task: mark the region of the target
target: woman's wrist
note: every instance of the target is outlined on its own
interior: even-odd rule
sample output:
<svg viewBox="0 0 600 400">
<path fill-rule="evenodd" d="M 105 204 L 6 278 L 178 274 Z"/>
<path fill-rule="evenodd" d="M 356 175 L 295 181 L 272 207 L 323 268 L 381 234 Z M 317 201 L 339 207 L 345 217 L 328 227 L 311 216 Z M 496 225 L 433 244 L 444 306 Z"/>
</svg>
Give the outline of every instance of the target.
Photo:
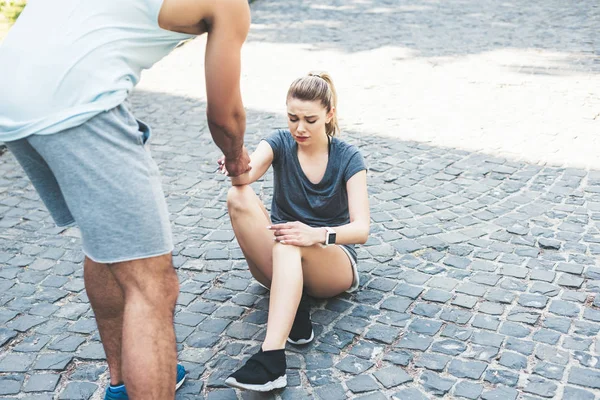
<svg viewBox="0 0 600 400">
<path fill-rule="evenodd" d="M 313 228 L 314 232 L 314 244 L 325 244 L 326 235 L 327 231 L 324 227 L 321 227 L 317 228 Z"/>
</svg>

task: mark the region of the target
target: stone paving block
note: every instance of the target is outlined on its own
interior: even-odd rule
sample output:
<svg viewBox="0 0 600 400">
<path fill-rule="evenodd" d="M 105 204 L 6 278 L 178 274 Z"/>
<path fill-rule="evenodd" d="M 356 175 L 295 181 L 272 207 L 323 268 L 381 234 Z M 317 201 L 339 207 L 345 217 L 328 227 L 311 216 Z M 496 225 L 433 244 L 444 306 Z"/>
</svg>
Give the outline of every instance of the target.
<svg viewBox="0 0 600 400">
<path fill-rule="evenodd" d="M 459 381 L 454 388 L 454 395 L 466 398 L 472 400 L 478 399 L 480 395 L 483 390 L 483 385 L 466 381 Z"/>
<path fill-rule="evenodd" d="M 571 386 L 566 386 L 563 393 L 563 398 L 567 399 L 590 400 L 594 400 L 595 396 L 593 395 L 595 394 L 588 391 L 579 388 L 569 387 Z"/>
<path fill-rule="evenodd" d="M 455 359 L 451 361 L 448 367 L 448 372 L 458 378 L 467 378 L 477 380 L 480 378 L 487 367 L 486 363 L 475 361 L 464 361 Z"/>
<path fill-rule="evenodd" d="M 58 399 L 63 400 L 87 400 L 91 398 L 94 393 L 98 388 L 97 384 L 86 382 L 70 382 L 63 391 L 59 395 Z"/>
<path fill-rule="evenodd" d="M 369 361 L 352 356 L 347 356 L 334 366 L 340 370 L 351 374 L 356 375 L 360 374 L 372 367 L 374 363 Z"/>
<path fill-rule="evenodd" d="M 544 377 L 550 379 L 559 380 L 563 379 L 562 378 L 566 367 L 542 361 L 536 363 L 533 373 Z"/>
<path fill-rule="evenodd" d="M 557 283 L 558 285 L 573 288 L 579 288 L 583 285 L 584 279 L 580 277 L 570 274 L 564 273 L 558 278 Z"/>
<path fill-rule="evenodd" d="M 451 303 L 452 305 L 456 305 L 465 308 L 471 309 L 477 304 L 478 298 L 476 297 L 463 294 L 458 294 Z"/>
<path fill-rule="evenodd" d="M 484 380 L 494 385 L 501 385 L 513 387 L 517 386 L 519 379 L 519 375 L 518 371 L 515 371 L 503 369 L 494 369 L 488 368 L 485 373 Z"/>
<path fill-rule="evenodd" d="M 60 374 L 35 374 L 30 376 L 27 382 L 24 387 L 23 392 L 49 392 L 53 391 L 57 385 L 60 378 Z"/>
<path fill-rule="evenodd" d="M 415 388 L 409 388 L 401 390 L 394 394 L 392 398 L 395 400 L 428 400 L 428 399 L 424 393 L 422 393 L 419 389 Z"/>
<path fill-rule="evenodd" d="M 451 299 L 453 294 L 449 292 L 444 290 L 436 289 L 429 289 L 426 293 L 422 295 L 422 299 L 427 301 L 431 301 L 440 303 L 444 303 Z"/>
<path fill-rule="evenodd" d="M 536 347 L 535 353 L 535 357 L 541 360 L 560 365 L 567 365 L 569 358 L 569 352 L 559 350 L 552 346 L 541 344 Z"/>
<path fill-rule="evenodd" d="M 370 375 L 362 375 L 353 378 L 347 381 L 347 385 L 348 389 L 355 393 L 362 393 L 377 390 L 381 389 L 380 388 L 375 379 Z"/>
<path fill-rule="evenodd" d="M 384 387 L 388 389 L 409 382 L 413 380 L 402 368 L 398 367 L 388 367 L 377 371 L 372 374 Z"/>
<path fill-rule="evenodd" d="M 457 383 L 455 379 L 442 378 L 441 376 L 433 372 L 426 371 L 422 373 L 420 378 L 424 389 L 429 392 L 437 396 L 442 396 L 449 392 L 454 384 Z"/>
<path fill-rule="evenodd" d="M 499 362 L 499 364 L 504 366 L 511 370 L 518 370 L 527 368 L 527 358 L 517 353 L 505 351 L 501 355 Z"/>
<path fill-rule="evenodd" d="M 527 383 L 523 390 L 524 392 L 531 393 L 547 398 L 554 397 L 557 389 L 557 385 L 551 382 L 538 377 L 530 376 Z"/>
<path fill-rule="evenodd" d="M 33 354 L 24 353 L 20 354 L 13 354 L 9 353 L 0 359 L 0 372 L 27 372 L 35 359 L 37 355 Z"/>
<path fill-rule="evenodd" d="M 20 393 L 22 384 L 24 380 L 24 376 L 22 375 L 10 374 L 12 375 L 4 375 L 0 376 L 0 395 L 11 395 L 15 394 L 15 395 Z"/>
</svg>

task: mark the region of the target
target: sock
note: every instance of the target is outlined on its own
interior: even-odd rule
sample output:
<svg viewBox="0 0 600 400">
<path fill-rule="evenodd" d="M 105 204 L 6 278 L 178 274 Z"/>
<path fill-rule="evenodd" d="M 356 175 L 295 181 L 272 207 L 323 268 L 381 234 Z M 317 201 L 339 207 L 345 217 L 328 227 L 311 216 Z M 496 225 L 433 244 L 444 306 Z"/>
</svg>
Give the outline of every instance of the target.
<svg viewBox="0 0 600 400">
<path fill-rule="evenodd" d="M 111 383 L 110 388 L 111 389 L 116 390 L 120 389 L 124 387 L 124 383 L 122 382 L 121 382 L 116 385 L 112 385 Z"/>
</svg>

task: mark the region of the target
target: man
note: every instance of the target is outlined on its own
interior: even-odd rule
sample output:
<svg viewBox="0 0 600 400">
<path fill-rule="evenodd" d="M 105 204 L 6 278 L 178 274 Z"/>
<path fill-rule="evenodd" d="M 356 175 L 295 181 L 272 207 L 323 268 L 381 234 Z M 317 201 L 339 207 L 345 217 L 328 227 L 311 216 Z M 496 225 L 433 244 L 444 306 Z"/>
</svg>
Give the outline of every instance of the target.
<svg viewBox="0 0 600 400">
<path fill-rule="evenodd" d="M 0 137 L 23 167 L 58 226 L 79 225 L 82 236 L 85 286 L 94 312 L 109 366 L 111 384 L 105 399 L 173 399 L 176 386 L 182 383 L 185 373 L 180 365 L 177 369 L 173 313 L 180 285 L 171 262 L 172 241 L 167 209 L 158 171 L 145 145 L 150 133 L 148 126 L 134 118 L 124 102 L 145 68 L 149 68 L 185 39 L 207 33 L 206 59 L 207 115 L 213 140 L 225 155 L 226 169 L 232 177 L 249 171 L 249 157 L 243 143 L 245 115 L 240 92 L 240 51 L 249 30 L 250 14 L 247 0 L 64 0 L 59 2 L 31 0 L 0 47 L 0 120 Z"/>
</svg>

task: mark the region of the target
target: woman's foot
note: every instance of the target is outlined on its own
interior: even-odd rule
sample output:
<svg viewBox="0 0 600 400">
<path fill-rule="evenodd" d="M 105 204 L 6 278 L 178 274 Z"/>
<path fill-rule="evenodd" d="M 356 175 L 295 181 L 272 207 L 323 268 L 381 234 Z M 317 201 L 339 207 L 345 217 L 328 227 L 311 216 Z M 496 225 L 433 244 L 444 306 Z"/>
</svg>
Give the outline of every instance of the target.
<svg viewBox="0 0 600 400">
<path fill-rule="evenodd" d="M 296 345 L 301 345 L 310 343 L 314 338 L 314 333 L 311 320 L 310 319 L 310 299 L 303 293 L 290 333 L 287 340 L 290 343 Z"/>
<path fill-rule="evenodd" d="M 261 350 L 258 353 L 254 354 L 244 365 L 225 380 L 225 384 L 232 387 L 254 391 L 265 392 L 280 388 L 287 386 L 286 365 L 285 349 L 266 351 Z"/>
</svg>

